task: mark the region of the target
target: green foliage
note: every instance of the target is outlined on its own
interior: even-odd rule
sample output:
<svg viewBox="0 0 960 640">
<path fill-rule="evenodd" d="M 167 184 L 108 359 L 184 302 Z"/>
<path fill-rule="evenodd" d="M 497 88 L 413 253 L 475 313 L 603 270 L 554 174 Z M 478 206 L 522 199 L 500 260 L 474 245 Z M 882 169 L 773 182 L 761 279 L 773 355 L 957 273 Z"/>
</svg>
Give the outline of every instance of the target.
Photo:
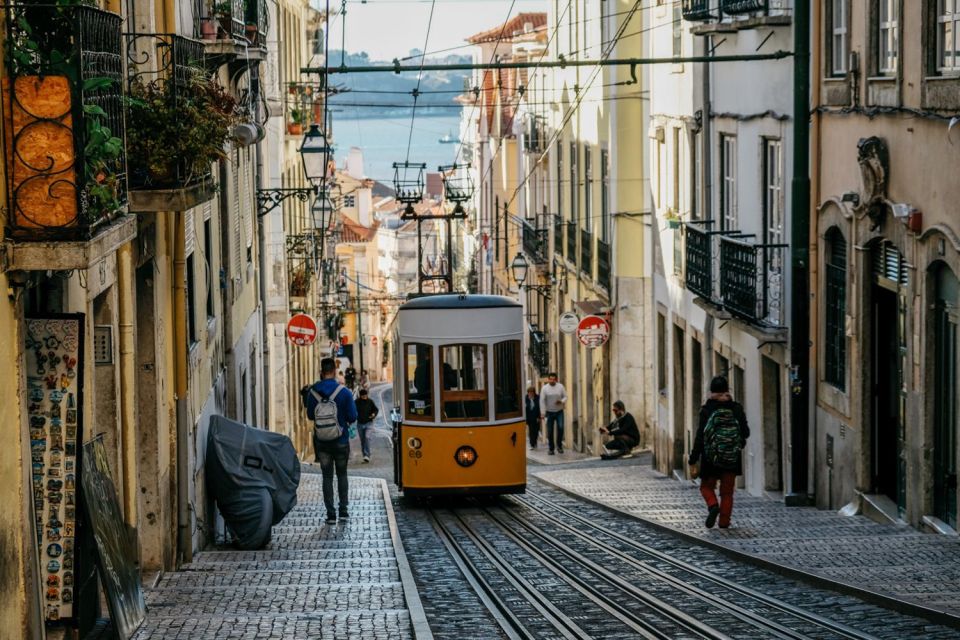
<svg viewBox="0 0 960 640">
<path fill-rule="evenodd" d="M 127 122 L 128 166 L 133 181 L 156 187 L 183 185 L 208 174 L 212 163 L 226 158 L 225 145 L 230 138 L 232 128 L 240 121 L 237 100 L 211 78 L 197 71 L 187 84 L 175 86 L 170 82 L 135 83 L 131 86 L 127 100 Z"/>
</svg>

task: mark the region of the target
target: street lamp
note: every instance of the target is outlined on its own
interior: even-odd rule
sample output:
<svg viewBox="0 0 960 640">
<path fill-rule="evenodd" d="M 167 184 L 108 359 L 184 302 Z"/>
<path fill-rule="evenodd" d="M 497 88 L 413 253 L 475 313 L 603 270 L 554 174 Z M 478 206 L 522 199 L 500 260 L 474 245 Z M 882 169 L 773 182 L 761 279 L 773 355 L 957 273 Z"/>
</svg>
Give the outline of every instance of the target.
<svg viewBox="0 0 960 640">
<path fill-rule="evenodd" d="M 322 235 L 328 229 L 332 221 L 333 213 L 333 204 L 326 189 L 321 189 L 315 199 L 311 209 L 315 229 L 320 230 Z"/>
<path fill-rule="evenodd" d="M 350 301 L 350 294 L 345 282 L 338 287 L 337 295 L 338 293 L 338 299 L 342 307 L 346 307 Z"/>
<path fill-rule="evenodd" d="M 304 175 L 312 186 L 303 188 L 256 189 L 258 216 L 262 217 L 277 207 L 281 205 L 283 201 L 291 197 L 295 197 L 302 202 L 306 202 L 310 197 L 320 193 L 320 185 L 324 183 L 327 178 L 327 164 L 333 153 L 333 149 L 328 143 L 325 135 L 315 123 L 305 135 L 299 151 L 303 164 Z"/>
<path fill-rule="evenodd" d="M 511 264 L 511 268 L 514 278 L 520 287 L 522 288 L 526 279 L 529 266 L 527 261 L 522 252 L 518 252 L 513 260 Z"/>
</svg>

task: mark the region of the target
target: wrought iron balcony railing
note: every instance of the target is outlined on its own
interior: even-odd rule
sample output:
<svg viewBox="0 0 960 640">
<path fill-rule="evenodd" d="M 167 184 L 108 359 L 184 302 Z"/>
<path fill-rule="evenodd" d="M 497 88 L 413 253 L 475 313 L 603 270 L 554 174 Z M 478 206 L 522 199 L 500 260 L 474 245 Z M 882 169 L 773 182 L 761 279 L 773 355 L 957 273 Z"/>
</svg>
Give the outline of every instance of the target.
<svg viewBox="0 0 960 640">
<path fill-rule="evenodd" d="M 564 239 L 563 231 L 565 226 L 560 215 L 556 215 L 554 218 L 554 252 L 559 255 L 563 255 Z"/>
<path fill-rule="evenodd" d="M 246 0 L 245 22 L 246 37 L 252 45 L 259 47 L 266 47 L 269 28 L 269 10 L 267 0 Z"/>
<path fill-rule="evenodd" d="M 593 237 L 592 233 L 585 229 L 580 229 L 580 256 L 579 267 L 582 274 L 592 278 L 593 274 Z"/>
<path fill-rule="evenodd" d="M 577 251 L 577 228 L 575 223 L 571 222 L 566 224 L 566 258 L 572 262 L 576 261 L 578 256 Z"/>
<path fill-rule="evenodd" d="M 546 375 L 549 370 L 549 343 L 545 332 L 538 330 L 536 325 L 530 325 L 529 334 L 529 342 L 528 353 L 532 363 L 537 369 L 538 373 L 542 376 Z"/>
<path fill-rule="evenodd" d="M 540 116 L 530 115 L 527 119 L 524 143 L 525 150 L 529 153 L 542 153 L 545 142 L 546 128 L 544 119 Z"/>
<path fill-rule="evenodd" d="M 212 39 L 241 39 L 246 37 L 246 29 L 245 25 L 246 9 L 244 0 L 223 0 L 211 3 L 207 0 L 195 0 L 194 6 L 195 26 L 195 37 L 207 40 Z"/>
<path fill-rule="evenodd" d="M 682 15 L 684 20 L 691 21 L 704 21 L 716 17 L 711 11 L 711 3 L 715 4 L 716 0 L 682 0 Z"/>
<path fill-rule="evenodd" d="M 597 244 L 597 282 L 609 291 L 611 283 L 610 245 L 608 243 L 598 239 Z"/>
<path fill-rule="evenodd" d="M 720 240 L 720 280 L 721 302 L 731 313 L 753 324 L 778 327 L 783 325 L 784 313 L 784 282 L 785 274 L 784 251 L 788 245 L 778 244 L 753 244 L 743 238 L 724 236 Z"/>
<path fill-rule="evenodd" d="M 88 6 L 61 6 L 26 3 L 5 6 L 6 72 L 2 104 L 8 204 L 7 226 L 12 237 L 29 240 L 58 239 L 86 239 L 111 220 L 125 213 L 127 201 L 124 137 L 121 16 Z"/>
<path fill-rule="evenodd" d="M 768 8 L 769 0 L 720 0 L 721 11 L 725 14 L 734 15 L 739 14 L 750 13 L 758 11 L 766 11 Z"/>
<path fill-rule="evenodd" d="M 537 229 L 524 220 L 522 227 L 522 242 L 524 252 L 533 264 L 542 264 L 547 262 L 547 245 L 548 239 L 547 237 L 548 229 Z"/>
<path fill-rule="evenodd" d="M 689 290 L 696 295 L 708 299 L 713 299 L 713 268 L 712 233 L 696 223 L 687 223 L 685 227 L 686 271 L 686 285 Z"/>
</svg>

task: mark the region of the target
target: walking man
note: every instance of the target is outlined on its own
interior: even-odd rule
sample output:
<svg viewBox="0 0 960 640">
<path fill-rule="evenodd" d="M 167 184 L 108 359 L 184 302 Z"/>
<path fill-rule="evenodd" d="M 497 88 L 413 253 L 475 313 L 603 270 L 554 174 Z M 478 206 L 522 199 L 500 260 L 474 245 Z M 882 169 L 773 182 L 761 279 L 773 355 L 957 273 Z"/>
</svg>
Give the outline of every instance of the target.
<svg viewBox="0 0 960 640">
<path fill-rule="evenodd" d="M 618 400 L 613 403 L 612 410 L 616 419 L 607 427 L 600 427 L 600 432 L 614 437 L 604 447 L 604 452 L 601 456 L 602 459 L 615 459 L 628 453 L 639 444 L 639 430 L 635 420 L 631 414 L 625 411 L 625 406 L 622 401 Z"/>
<path fill-rule="evenodd" d="M 730 526 L 733 504 L 733 498 L 736 476 L 742 474 L 742 452 L 750 433 L 745 414 L 741 405 L 732 399 L 726 377 L 718 376 L 710 382 L 710 396 L 700 410 L 698 430 L 688 462 L 691 466 L 699 463 L 700 489 L 708 508 L 708 515 L 705 523 L 707 528 L 712 528 L 719 518 L 719 526 L 724 529 Z M 720 488 L 719 505 L 716 490 L 718 481 Z"/>
<path fill-rule="evenodd" d="M 349 426 L 357 420 L 357 409 L 352 395 L 337 379 L 337 367 L 333 358 L 322 358 L 321 363 L 321 379 L 312 386 L 304 388 L 301 392 L 308 416 L 314 423 L 313 441 L 316 461 L 320 464 L 323 478 L 322 487 L 327 516 L 326 522 L 330 524 L 336 523 L 337 517 L 333 499 L 333 476 L 336 471 L 339 505 L 339 516 L 341 520 L 348 518 L 348 489 L 347 466 L 349 455 Z"/>
<path fill-rule="evenodd" d="M 548 382 L 542 386 L 540 393 L 540 404 L 541 414 L 545 415 L 548 441 L 548 455 L 554 455 L 555 449 L 562 454 L 564 437 L 564 409 L 567 399 L 567 395 L 564 386 L 558 382 L 557 373 L 551 371 L 548 375 Z"/>
<path fill-rule="evenodd" d="M 372 429 L 372 424 L 379 412 L 378 408 L 368 396 L 368 390 L 362 387 L 359 392 L 359 397 L 356 403 L 358 418 L 358 428 L 359 436 L 364 463 L 370 463 L 370 451 L 368 433 L 368 429 Z"/>
<path fill-rule="evenodd" d="M 525 401 L 525 417 L 528 430 L 528 436 L 531 450 L 537 449 L 536 448 L 540 430 L 540 425 L 543 419 L 540 408 L 540 400 L 535 388 L 532 384 L 527 390 L 527 395 Z"/>
</svg>

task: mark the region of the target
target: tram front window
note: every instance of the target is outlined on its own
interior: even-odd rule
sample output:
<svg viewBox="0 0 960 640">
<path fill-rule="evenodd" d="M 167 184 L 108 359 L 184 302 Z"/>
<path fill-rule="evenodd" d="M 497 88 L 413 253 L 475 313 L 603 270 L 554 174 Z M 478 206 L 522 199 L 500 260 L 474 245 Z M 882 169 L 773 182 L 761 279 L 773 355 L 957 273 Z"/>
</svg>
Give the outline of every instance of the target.
<svg viewBox="0 0 960 640">
<path fill-rule="evenodd" d="M 441 347 L 441 370 L 443 419 L 447 421 L 487 419 L 486 368 L 486 345 L 465 345 L 446 345 Z"/>
<path fill-rule="evenodd" d="M 405 366 L 407 398 L 406 414 L 408 418 L 417 419 L 433 419 L 432 374 L 432 346 L 424 344 L 410 343 L 406 345 L 406 362 Z"/>
<path fill-rule="evenodd" d="M 520 390 L 520 341 L 514 340 L 494 344 L 494 399 L 496 419 L 500 419 L 521 417 L 522 413 L 522 406 Z"/>
</svg>

